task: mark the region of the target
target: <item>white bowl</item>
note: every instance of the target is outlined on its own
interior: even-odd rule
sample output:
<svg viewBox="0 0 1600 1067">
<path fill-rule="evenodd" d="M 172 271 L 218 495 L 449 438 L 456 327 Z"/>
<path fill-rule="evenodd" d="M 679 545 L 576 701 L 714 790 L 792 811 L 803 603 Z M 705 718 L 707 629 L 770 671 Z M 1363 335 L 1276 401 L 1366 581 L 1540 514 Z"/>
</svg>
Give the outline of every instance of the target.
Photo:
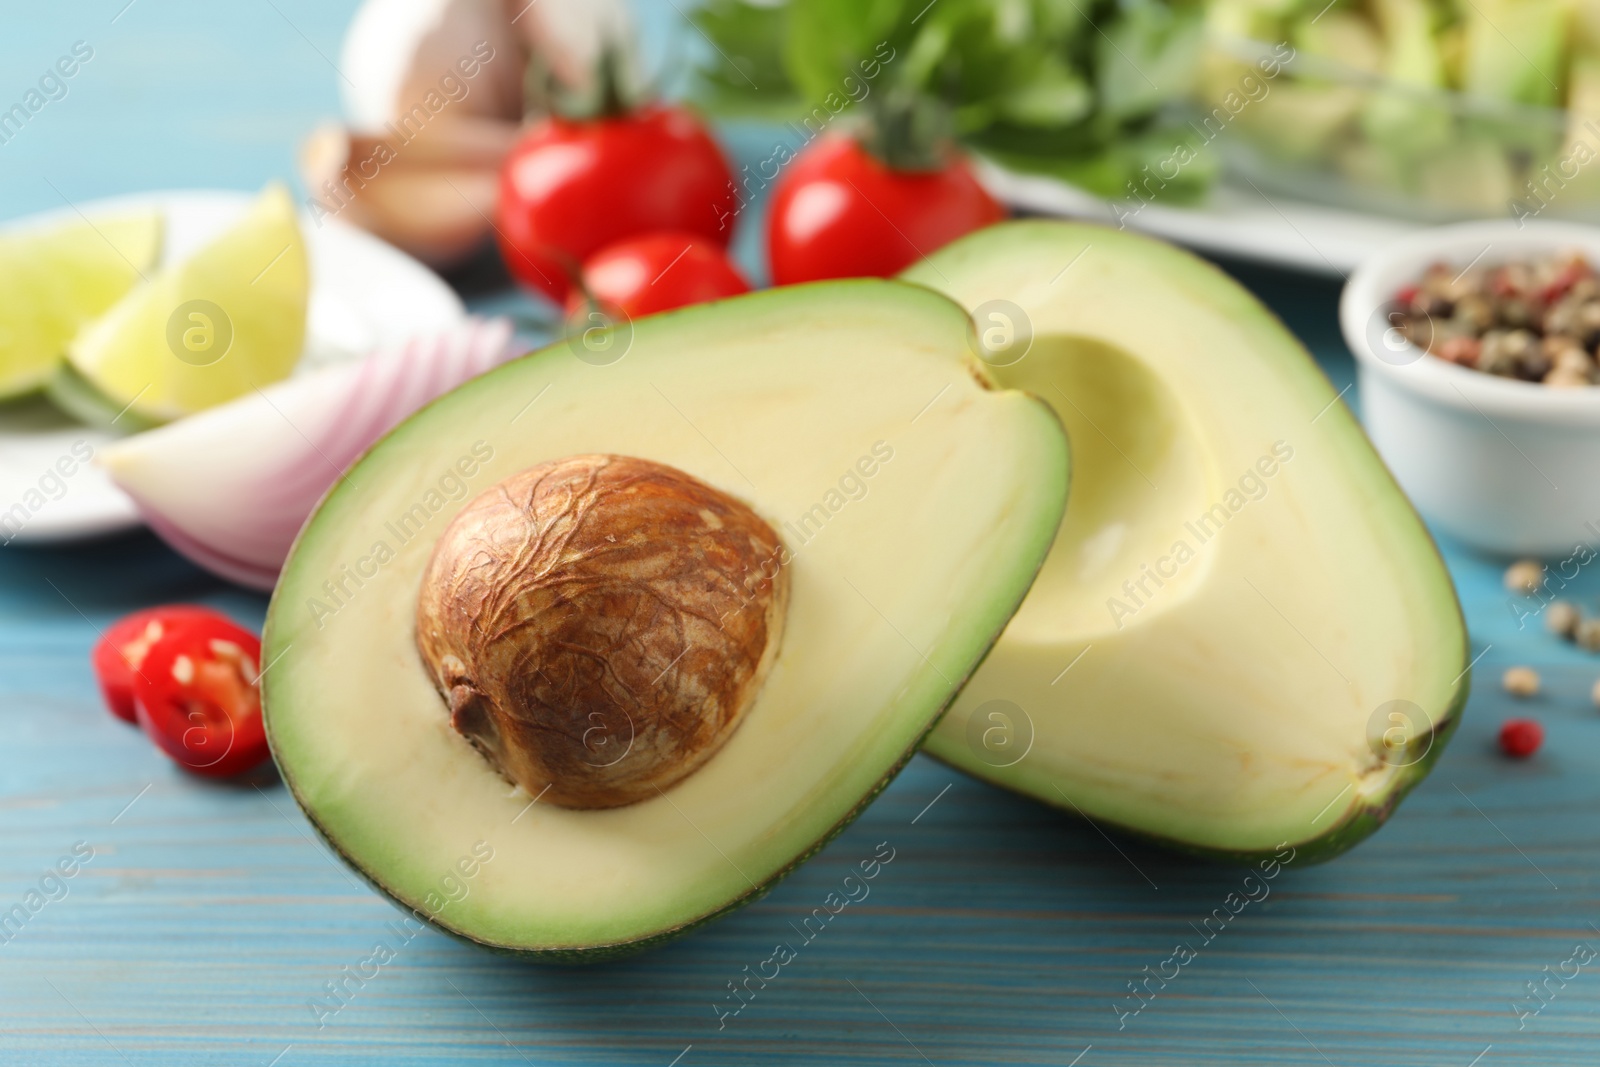
<svg viewBox="0 0 1600 1067">
<path fill-rule="evenodd" d="M 1600 540 L 1600 386 L 1564 389 L 1488 375 L 1428 355 L 1401 336 L 1390 320 L 1396 292 L 1420 279 L 1428 266 L 1439 261 L 1461 268 L 1522 260 L 1564 250 L 1578 250 L 1600 268 L 1600 228 L 1557 222 L 1506 220 L 1458 224 L 1427 230 L 1390 245 L 1367 260 L 1347 281 L 1340 303 L 1341 329 L 1356 358 L 1365 426 L 1380 453 L 1417 508 L 1436 527 L 1472 546 L 1495 552 L 1552 557 Z"/>
</svg>

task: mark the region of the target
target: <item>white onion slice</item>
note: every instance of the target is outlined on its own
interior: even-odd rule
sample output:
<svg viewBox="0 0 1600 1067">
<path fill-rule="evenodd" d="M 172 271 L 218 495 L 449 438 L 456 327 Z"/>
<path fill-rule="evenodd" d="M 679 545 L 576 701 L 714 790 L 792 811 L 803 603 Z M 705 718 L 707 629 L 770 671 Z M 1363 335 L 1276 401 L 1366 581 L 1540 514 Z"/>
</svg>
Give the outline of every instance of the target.
<svg viewBox="0 0 1600 1067">
<path fill-rule="evenodd" d="M 204 568 L 247 587 L 270 590 L 300 528 L 324 493 L 373 442 L 422 405 L 519 353 L 508 319 L 470 319 L 444 332 L 420 335 L 373 353 L 361 361 L 293 378 L 163 427 L 133 436 L 101 449 L 96 459 L 132 499 L 151 528 L 177 551 Z"/>
</svg>

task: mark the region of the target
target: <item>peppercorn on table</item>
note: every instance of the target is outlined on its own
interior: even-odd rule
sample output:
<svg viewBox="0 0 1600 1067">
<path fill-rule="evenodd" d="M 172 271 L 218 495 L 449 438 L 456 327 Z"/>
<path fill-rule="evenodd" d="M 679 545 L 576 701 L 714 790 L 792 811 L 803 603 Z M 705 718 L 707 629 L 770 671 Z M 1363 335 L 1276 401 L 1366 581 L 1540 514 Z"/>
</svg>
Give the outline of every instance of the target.
<svg viewBox="0 0 1600 1067">
<path fill-rule="evenodd" d="M 393 1064 L 974 1064 L 1593 1064 L 1600 1025 L 1600 714 L 1590 701 L 1600 657 L 1556 640 L 1500 579 L 1506 564 L 1443 545 L 1470 624 L 1477 683 L 1462 726 L 1435 771 L 1375 837 L 1332 863 L 1246 870 L 1187 860 L 976 782 L 919 756 L 857 823 L 761 902 L 657 952 L 591 968 L 541 969 L 487 953 L 408 922 L 329 854 L 273 773 L 221 784 L 187 776 L 103 708 L 87 663 L 97 631 L 125 612 L 161 601 L 199 600 L 258 625 L 266 602 L 198 572 L 146 534 L 74 546 L 0 551 L 0 1063 L 302 1066 L 363 1060 Z M 62 49 L 87 41 L 94 58 L 0 150 L 0 217 L 143 187 L 258 187 L 266 177 L 292 178 L 292 144 L 320 118 L 336 113 L 338 41 L 353 4 L 289 0 L 228 6 L 183 0 L 111 1 L 37 8 L 0 40 L 0 103 L 9 104 Z M 1353 375 L 1335 320 L 1337 284 L 1280 271 L 1231 265 L 1308 343 L 1341 388 Z M 1500 722 L 1514 714 L 1539 717 L 1548 734 L 1537 756 L 1513 763 L 1494 747 Z M 725 131 L 736 153 L 760 159 L 772 136 L 755 126 Z M 1499 684 L 1512 665 L 1538 672 L 1539 695 L 1516 701 Z M 683 31 L 671 4 L 642 9 L 656 42 Z M 1564 593 L 1593 611 L 1600 577 L 1577 566 Z M 521 298 L 496 292 L 474 297 L 479 308 L 530 310 Z M 758 227 L 746 220 L 740 245 L 751 263 Z M 841 888 L 868 861 L 878 873 Z"/>
</svg>

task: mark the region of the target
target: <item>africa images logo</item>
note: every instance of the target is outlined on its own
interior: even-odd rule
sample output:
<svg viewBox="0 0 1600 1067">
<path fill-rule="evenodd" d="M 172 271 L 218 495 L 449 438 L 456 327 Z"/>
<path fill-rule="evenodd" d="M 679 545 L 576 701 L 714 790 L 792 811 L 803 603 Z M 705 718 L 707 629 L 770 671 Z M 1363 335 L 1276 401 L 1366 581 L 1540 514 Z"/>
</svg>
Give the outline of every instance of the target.
<svg viewBox="0 0 1600 1067">
<path fill-rule="evenodd" d="M 1227 523 L 1253 502 L 1263 499 L 1269 493 L 1269 480 L 1294 457 L 1294 448 L 1281 439 L 1272 445 L 1269 454 L 1263 454 L 1209 508 L 1184 524 L 1184 530 L 1191 537 L 1178 537 L 1167 553 L 1150 563 L 1141 564 L 1139 572 L 1121 584 L 1124 597 L 1110 596 L 1105 604 L 1112 620 L 1118 629 L 1152 602 L 1167 582 L 1177 577 L 1181 569 L 1197 557 L 1200 549 L 1215 537 Z"/>
</svg>

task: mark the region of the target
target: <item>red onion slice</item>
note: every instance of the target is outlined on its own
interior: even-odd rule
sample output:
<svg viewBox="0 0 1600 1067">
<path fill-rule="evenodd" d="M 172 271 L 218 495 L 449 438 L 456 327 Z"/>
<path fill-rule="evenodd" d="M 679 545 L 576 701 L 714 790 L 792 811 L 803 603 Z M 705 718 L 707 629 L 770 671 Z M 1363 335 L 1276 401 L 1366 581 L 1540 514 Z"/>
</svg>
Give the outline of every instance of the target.
<svg viewBox="0 0 1600 1067">
<path fill-rule="evenodd" d="M 103 448 L 97 460 L 135 501 L 150 527 L 176 550 L 204 568 L 251 588 L 270 589 L 299 529 L 323 495 L 370 445 L 422 405 L 519 353 L 508 319 L 470 319 L 442 333 L 419 335 L 376 351 L 359 362 L 288 380 L 174 423 Z"/>
</svg>

